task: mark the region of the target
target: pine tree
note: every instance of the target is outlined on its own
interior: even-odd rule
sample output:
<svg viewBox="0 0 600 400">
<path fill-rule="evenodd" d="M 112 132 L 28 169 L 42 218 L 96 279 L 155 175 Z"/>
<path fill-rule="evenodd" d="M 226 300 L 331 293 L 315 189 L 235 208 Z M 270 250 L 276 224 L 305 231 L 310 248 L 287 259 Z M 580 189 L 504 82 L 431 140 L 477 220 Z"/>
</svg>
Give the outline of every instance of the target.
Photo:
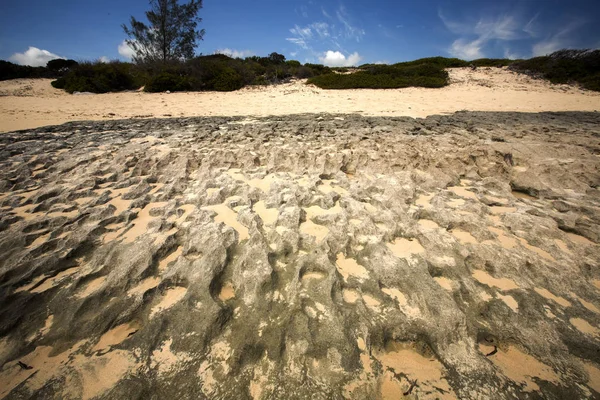
<svg viewBox="0 0 600 400">
<path fill-rule="evenodd" d="M 137 63 L 146 62 L 158 62 L 167 63 L 172 61 L 189 59 L 194 57 L 194 51 L 198 40 L 202 40 L 205 33 L 204 29 L 197 31 L 197 25 L 203 20 L 197 15 L 202 6 L 202 0 L 192 0 L 185 4 L 179 4 L 177 0 L 150 0 L 151 9 L 145 13 L 149 25 L 137 20 L 132 16 L 130 20 L 130 26 L 123 24 L 122 28 L 130 39 L 126 40 L 127 44 L 136 52 L 132 60 Z"/>
</svg>

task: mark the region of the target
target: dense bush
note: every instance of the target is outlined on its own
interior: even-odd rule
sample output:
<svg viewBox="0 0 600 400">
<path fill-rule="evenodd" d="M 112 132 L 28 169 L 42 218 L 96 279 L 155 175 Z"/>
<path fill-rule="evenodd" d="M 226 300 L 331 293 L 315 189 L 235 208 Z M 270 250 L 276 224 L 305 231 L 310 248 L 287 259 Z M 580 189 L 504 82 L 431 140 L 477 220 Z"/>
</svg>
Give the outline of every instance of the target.
<svg viewBox="0 0 600 400">
<path fill-rule="evenodd" d="M 189 78 L 180 75 L 176 73 L 165 71 L 151 77 L 145 85 L 145 91 L 149 92 L 182 91 L 187 91 L 192 90 L 192 85 Z"/>
<path fill-rule="evenodd" d="M 134 64 L 117 62 L 105 63 L 98 62 L 96 63 L 84 62 L 71 69 L 61 78 L 51 83 L 56 88 L 64 89 L 71 94 L 76 91 L 81 92 L 103 93 L 137 89 L 145 83 L 144 75 Z"/>
<path fill-rule="evenodd" d="M 514 61 L 515 60 L 505 59 L 495 59 L 483 58 L 481 59 L 474 60 L 469 63 L 469 64 L 477 67 L 502 67 L 511 65 Z"/>
<path fill-rule="evenodd" d="M 439 65 L 427 63 L 423 64 L 403 63 L 392 65 L 371 65 L 361 66 L 361 70 L 354 73 L 346 74 L 332 73 L 311 78 L 308 82 L 324 89 L 346 89 L 363 88 L 382 89 L 401 88 L 413 86 L 433 88 L 442 87 L 448 84 L 448 73 Z"/>
<path fill-rule="evenodd" d="M 24 78 L 51 78 L 56 77 L 53 73 L 44 67 L 37 67 L 23 66 L 12 63 L 6 61 L 0 60 L 0 81 L 5 80 Z"/>
<path fill-rule="evenodd" d="M 590 90 L 600 91 L 600 50 L 560 50 L 548 56 L 537 57 L 527 60 L 522 60 L 514 62 L 510 67 L 512 70 L 548 80 L 553 83 L 559 84 L 570 83 L 578 83 L 583 87 Z"/>
</svg>

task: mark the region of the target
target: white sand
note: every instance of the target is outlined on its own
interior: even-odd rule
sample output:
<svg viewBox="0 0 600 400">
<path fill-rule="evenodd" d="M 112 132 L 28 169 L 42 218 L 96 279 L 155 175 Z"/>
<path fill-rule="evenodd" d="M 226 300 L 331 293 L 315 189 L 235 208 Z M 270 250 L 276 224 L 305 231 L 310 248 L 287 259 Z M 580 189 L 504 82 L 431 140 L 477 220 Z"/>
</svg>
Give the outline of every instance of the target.
<svg viewBox="0 0 600 400">
<path fill-rule="evenodd" d="M 412 88 L 387 90 L 322 90 L 301 81 L 276 86 L 245 88 L 236 92 L 222 93 L 216 92 L 164 93 L 154 94 L 135 92 L 95 95 L 70 95 L 61 90 L 52 88 L 48 79 L 24 79 L 0 82 L 0 132 L 58 124 L 70 121 L 136 118 L 195 116 L 237 116 L 242 115 L 261 116 L 303 113 L 356 113 L 373 116 L 401 116 L 424 117 L 429 115 L 451 113 L 462 110 L 481 111 L 513 111 L 530 112 L 553 111 L 600 111 L 600 93 L 587 91 L 566 85 L 554 85 L 503 69 L 491 68 L 480 68 L 475 71 L 464 69 L 449 69 L 452 85 L 439 89 Z"/>
</svg>

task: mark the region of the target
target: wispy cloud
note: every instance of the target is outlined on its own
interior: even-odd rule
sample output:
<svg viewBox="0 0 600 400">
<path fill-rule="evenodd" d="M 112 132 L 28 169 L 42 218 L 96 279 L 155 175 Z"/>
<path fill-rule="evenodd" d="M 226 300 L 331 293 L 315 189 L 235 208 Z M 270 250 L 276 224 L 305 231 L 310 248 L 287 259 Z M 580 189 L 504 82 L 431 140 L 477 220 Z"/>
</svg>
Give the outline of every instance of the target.
<svg viewBox="0 0 600 400">
<path fill-rule="evenodd" d="M 523 31 L 527 33 L 532 37 L 538 37 L 540 34 L 540 28 L 538 23 L 537 22 L 540 13 L 538 12 L 529 20 L 523 29 Z"/>
<path fill-rule="evenodd" d="M 358 43 L 366 34 L 365 30 L 356 26 L 352 24 L 351 18 L 344 5 L 341 5 L 336 12 L 337 20 L 344 26 L 343 33 L 346 39 L 356 40 Z"/>
<path fill-rule="evenodd" d="M 565 25 L 557 32 L 551 35 L 545 39 L 533 45 L 533 49 L 532 50 L 533 56 L 541 56 L 549 54 L 561 49 L 570 47 L 572 43 L 571 39 L 572 33 L 587 23 L 587 20 L 583 19 L 573 19 Z"/>
<path fill-rule="evenodd" d="M 504 14 L 493 18 L 487 17 L 483 17 L 470 22 L 460 21 L 456 21 L 449 18 L 440 10 L 438 10 L 438 16 L 446 28 L 451 32 L 461 37 L 453 41 L 448 50 L 451 55 L 461 58 L 468 59 L 482 58 L 486 56 L 485 51 L 486 46 L 492 41 L 499 42 L 507 42 L 529 38 L 533 35 L 534 25 L 537 15 L 530 19 L 528 23 L 523 23 L 519 18 L 513 15 Z"/>
<path fill-rule="evenodd" d="M 63 58 L 49 51 L 30 46 L 25 52 L 21 53 L 16 53 L 9 57 L 10 61 L 20 65 L 24 65 L 36 67 L 42 66 L 46 66 L 47 62 L 51 60 L 56 59 Z"/>
<path fill-rule="evenodd" d="M 349 59 L 356 60 L 356 57 L 352 58 L 353 53 L 344 49 L 344 45 L 350 45 L 361 40 L 366 34 L 365 30 L 356 25 L 353 18 L 344 6 L 341 4 L 335 12 L 334 18 L 326 11 L 324 7 L 320 7 L 321 12 L 326 19 L 325 21 L 316 21 L 309 24 L 300 26 L 296 24 L 290 31 L 291 35 L 285 39 L 295 45 L 308 56 L 313 58 L 312 63 L 318 59 L 332 60 L 332 63 L 347 63 Z M 346 61 L 341 61 L 340 55 L 344 57 Z M 328 52 L 332 52 L 328 58 Z M 344 54 L 350 54 L 347 58 Z"/>
</svg>

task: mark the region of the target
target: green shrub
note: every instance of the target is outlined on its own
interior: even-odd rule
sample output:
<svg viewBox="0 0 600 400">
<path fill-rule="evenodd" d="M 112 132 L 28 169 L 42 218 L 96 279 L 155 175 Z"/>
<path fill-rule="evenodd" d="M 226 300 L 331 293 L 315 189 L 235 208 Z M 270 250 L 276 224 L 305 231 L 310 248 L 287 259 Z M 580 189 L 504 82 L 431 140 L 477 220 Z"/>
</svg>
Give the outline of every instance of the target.
<svg viewBox="0 0 600 400">
<path fill-rule="evenodd" d="M 192 85 L 189 78 L 170 72 L 163 72 L 155 76 L 151 77 L 149 81 L 146 84 L 144 90 L 148 92 L 162 92 L 169 91 L 173 92 L 180 91 L 187 91 L 192 90 Z"/>
<path fill-rule="evenodd" d="M 241 89 L 244 85 L 241 75 L 231 68 L 225 66 L 218 74 L 211 83 L 214 90 L 219 91 L 233 91 Z"/>
<path fill-rule="evenodd" d="M 510 67 L 512 70 L 548 80 L 554 84 L 578 83 L 583 87 L 590 90 L 600 91 L 600 50 L 560 50 L 548 56 L 538 57 L 527 60 L 522 60 L 514 62 Z"/>
<path fill-rule="evenodd" d="M 0 60 L 0 81 L 13 79 L 26 78 L 54 78 L 58 76 L 44 67 L 34 67 L 18 65 L 7 61 Z"/>
<path fill-rule="evenodd" d="M 72 68 L 65 74 L 63 78 L 53 82 L 53 86 L 59 88 L 64 88 L 67 92 L 72 93 L 76 91 L 81 92 L 103 93 L 137 89 L 144 84 L 141 74 L 136 71 L 136 67 L 132 64 L 119 62 L 103 63 L 94 63 L 84 62 Z"/>
<path fill-rule="evenodd" d="M 442 68 L 436 65 L 430 64 L 414 65 L 416 64 L 396 64 L 394 65 L 376 65 L 362 66 L 359 72 L 348 74 L 341 74 L 333 73 L 317 76 L 308 80 L 308 82 L 324 89 L 348 89 L 363 88 L 382 89 L 401 88 L 413 86 L 433 88 L 442 87 L 448 84 L 448 73 Z"/>
<path fill-rule="evenodd" d="M 478 67 L 502 67 L 507 66 L 513 63 L 514 61 L 515 60 L 505 59 L 495 59 L 483 58 L 481 59 L 477 59 L 470 62 L 470 64 L 475 66 Z"/>
</svg>

